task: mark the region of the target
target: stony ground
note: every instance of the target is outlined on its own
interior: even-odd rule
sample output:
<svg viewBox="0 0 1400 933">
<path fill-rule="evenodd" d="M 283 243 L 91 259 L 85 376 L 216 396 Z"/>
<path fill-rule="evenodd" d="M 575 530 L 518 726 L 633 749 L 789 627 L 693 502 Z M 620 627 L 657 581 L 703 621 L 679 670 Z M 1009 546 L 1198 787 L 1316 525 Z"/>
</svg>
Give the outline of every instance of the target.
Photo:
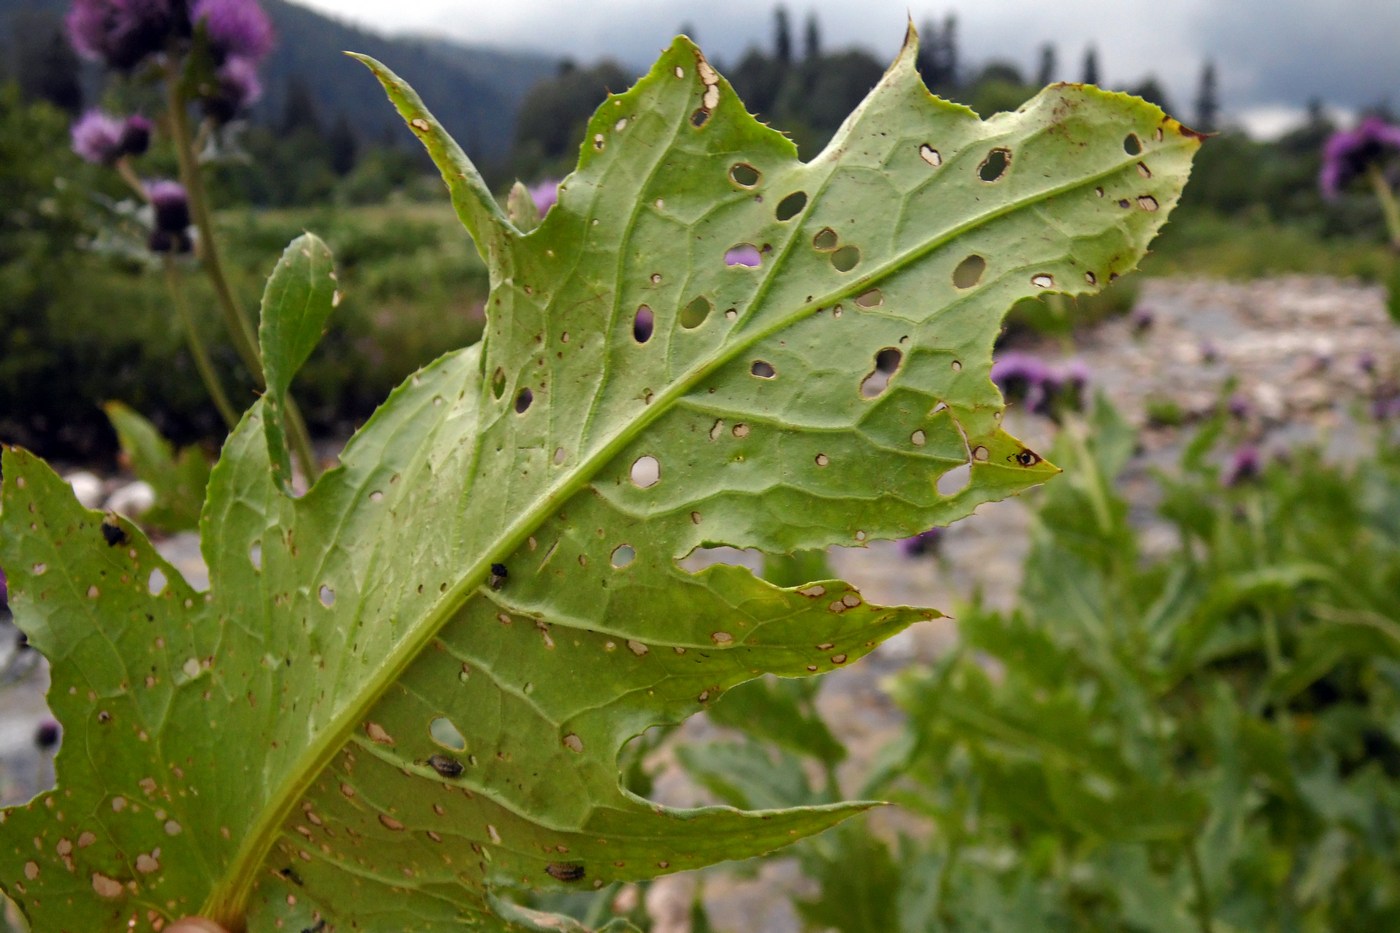
<svg viewBox="0 0 1400 933">
<path fill-rule="evenodd" d="M 1093 380 L 1135 424 L 1145 425 L 1171 407 L 1188 420 L 1212 410 L 1231 391 L 1248 404 L 1250 424 L 1265 451 L 1306 442 L 1321 443 L 1343 460 L 1359 440 L 1356 415 L 1364 411 L 1375 377 L 1365 372 L 1368 359 L 1393 370 L 1400 362 L 1400 331 L 1387 321 L 1380 288 L 1331 279 L 1294 277 L 1243 283 L 1176 279 L 1145 282 L 1134 317 L 1104 324 L 1079 338 L 1072 354 L 1087 365 Z M 947 533 L 939 560 L 905 558 L 896 544 L 878 541 L 867 548 L 834 550 L 831 560 L 838 575 L 857 584 L 870 602 L 935 606 L 953 612 L 979 588 L 990 603 L 1004 604 L 1013 596 L 1026 541 L 1027 507 L 1035 492 L 1022 499 L 988 505 Z M 900 718 L 880 687 L 882 679 L 905 666 L 935 658 L 955 638 L 956 622 L 942 619 L 905 632 L 855 667 L 827 677 L 821 698 L 824 714 L 851 747 L 856 769 L 898 728 Z M 12 628 L 0 633 L 0 803 L 23 801 L 53 780 L 48 756 L 35 748 L 34 731 L 47 715 L 43 700 L 47 672 L 32 652 L 14 653 Z M 797 930 L 796 917 L 775 889 L 790 891 L 802 883 L 790 866 L 779 863 L 765 869 L 757 880 L 708 886 L 706 900 L 717 930 Z M 1180 431 L 1167 426 L 1150 427 L 1126 481 L 1146 493 L 1150 470 L 1173 464 Z M 682 931 L 693 879 L 679 878 L 653 888 L 648 900 L 662 930 Z M 1011 411 L 1007 428 L 1037 450 L 1050 447 L 1054 425 Z M 162 547 L 193 582 L 205 580 L 194 538 L 178 535 Z M 700 795 L 675 772 L 664 774 L 658 796 L 683 806 L 698 802 Z M 699 716 L 686 727 L 689 737 L 706 738 L 714 732 Z M 1026 348 L 1050 358 L 1070 355 L 1054 344 Z M 1137 509 L 1146 520 L 1151 508 Z"/>
</svg>

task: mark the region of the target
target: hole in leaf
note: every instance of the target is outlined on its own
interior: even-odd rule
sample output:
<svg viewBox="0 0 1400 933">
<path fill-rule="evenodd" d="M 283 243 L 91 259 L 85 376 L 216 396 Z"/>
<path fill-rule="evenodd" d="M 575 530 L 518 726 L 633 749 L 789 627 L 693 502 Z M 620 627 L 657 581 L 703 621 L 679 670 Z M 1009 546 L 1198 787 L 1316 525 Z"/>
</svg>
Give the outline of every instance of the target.
<svg viewBox="0 0 1400 933">
<path fill-rule="evenodd" d="M 623 544 L 614 549 L 611 556 L 611 563 L 614 568 L 621 569 L 627 566 L 633 562 L 636 556 L 635 550 L 631 545 Z"/>
<path fill-rule="evenodd" d="M 910 440 L 913 445 L 917 447 L 921 447 L 925 445 L 927 440 L 927 434 L 921 429 L 913 432 L 910 437 Z"/>
<path fill-rule="evenodd" d="M 1093 286 L 1097 285 L 1097 276 L 1091 271 L 1086 271 L 1085 276 L 1085 280 L 1088 285 Z"/>
<path fill-rule="evenodd" d="M 660 463 L 654 456 L 646 455 L 637 459 L 633 464 L 630 471 L 630 478 L 633 484 L 640 488 L 648 488 L 657 484 L 660 477 Z"/>
<path fill-rule="evenodd" d="M 766 379 L 771 379 L 776 377 L 776 370 L 769 362 L 762 360 L 755 360 L 751 366 L 751 374 L 759 378 Z"/>
<path fill-rule="evenodd" d="M 937 167 L 941 165 L 942 161 L 941 155 L 938 150 L 926 143 L 920 146 L 919 153 L 922 160 L 932 167 Z"/>
<path fill-rule="evenodd" d="M 155 568 L 150 573 L 147 586 L 149 594 L 154 596 L 160 594 L 165 588 L 168 580 L 160 568 Z"/>
<path fill-rule="evenodd" d="M 448 719 L 444 717 L 436 717 L 429 723 L 429 735 L 434 742 L 446 748 L 456 751 L 464 751 L 467 746 L 466 739 L 457 727 Z"/>
<path fill-rule="evenodd" d="M 505 373 L 502 368 L 497 368 L 493 374 L 491 387 L 493 394 L 496 399 L 500 399 L 504 392 L 506 381 Z"/>
<path fill-rule="evenodd" d="M 982 256 L 974 254 L 968 256 L 958 264 L 953 273 L 953 284 L 960 289 L 970 288 L 978 284 L 986 267 L 986 261 Z"/>
<path fill-rule="evenodd" d="M 943 496 L 953 496 L 960 492 L 969 485 L 971 477 L 971 468 L 970 463 L 964 463 L 945 472 L 937 479 L 937 492 Z"/>
<path fill-rule="evenodd" d="M 565 450 L 562 446 L 556 448 L 553 455 L 553 461 L 555 465 L 561 465 L 565 462 L 567 455 Z"/>
<path fill-rule="evenodd" d="M 814 459 L 814 461 L 818 467 L 825 467 L 830 464 L 829 457 L 823 453 L 818 453 Z"/>
<path fill-rule="evenodd" d="M 839 244 L 839 239 L 837 234 L 831 227 L 826 227 L 816 233 L 813 238 L 813 245 L 816 250 L 821 251 L 830 251 L 836 249 Z"/>
<path fill-rule="evenodd" d="M 989 457 L 989 450 L 984 446 L 979 445 L 973 449 L 972 454 L 974 460 L 981 462 L 987 461 Z"/>
<path fill-rule="evenodd" d="M 832 265 L 840 272 L 848 272 L 855 268 L 860 260 L 860 250 L 853 246 L 846 246 L 838 249 L 831 256 Z"/>
<path fill-rule="evenodd" d="M 1138 155 L 1144 150 L 1141 141 L 1137 135 L 1133 133 L 1129 133 L 1124 139 L 1123 145 L 1125 152 L 1131 155 Z"/>
<path fill-rule="evenodd" d="M 692 114 L 690 119 L 691 125 L 697 128 L 702 128 L 708 121 L 710 116 L 710 112 L 703 108 L 698 108 Z"/>
<path fill-rule="evenodd" d="M 1154 212 L 1159 209 L 1159 204 L 1155 198 L 1148 195 L 1144 195 L 1137 198 L 1138 206 L 1145 211 L 1150 212 Z"/>
<path fill-rule="evenodd" d="M 1031 282 L 1035 287 L 1043 289 L 1051 288 L 1054 284 L 1053 276 L 1047 273 L 1032 275 Z"/>
<path fill-rule="evenodd" d="M 654 328 L 654 314 L 648 305 L 642 304 L 636 311 L 633 324 L 633 337 L 640 344 L 644 344 L 651 338 Z"/>
<path fill-rule="evenodd" d="M 748 424 L 744 423 L 738 423 L 733 427 L 731 432 L 734 437 L 741 439 L 749 436 L 751 430 Z"/>
<path fill-rule="evenodd" d="M 756 267 L 761 264 L 761 255 L 759 250 L 751 244 L 744 243 L 735 245 L 726 251 L 724 259 L 726 266 L 735 266 Z"/>
<path fill-rule="evenodd" d="M 256 541 L 249 547 L 249 559 L 254 569 L 260 571 L 262 568 L 262 550 L 260 541 Z"/>
<path fill-rule="evenodd" d="M 680 325 L 686 329 L 693 329 L 699 326 L 707 319 L 713 308 L 711 301 L 703 295 L 695 298 L 682 309 L 680 316 Z"/>
<path fill-rule="evenodd" d="M 514 406 L 515 410 L 518 414 L 523 414 L 531 405 L 533 401 L 533 393 L 531 389 L 527 387 L 520 390 L 516 397 Z"/>
<path fill-rule="evenodd" d="M 871 309 L 880 307 L 883 303 L 883 295 L 880 289 L 873 288 L 856 297 L 855 302 L 857 306 L 866 309 Z"/>
<path fill-rule="evenodd" d="M 729 172 L 731 180 L 736 184 L 745 188 L 751 188 L 757 185 L 761 178 L 761 173 L 751 164 L 744 162 L 733 164 Z"/>
<path fill-rule="evenodd" d="M 788 195 L 779 202 L 776 211 L 776 219 L 781 222 L 787 221 L 798 215 L 805 207 L 807 203 L 807 196 L 805 192 L 799 191 Z"/>
<path fill-rule="evenodd" d="M 872 371 L 865 376 L 860 385 L 860 392 L 863 399 L 872 399 L 878 397 L 886 390 L 891 379 L 901 364 L 903 355 L 897 348 L 885 347 L 876 353 Z"/>
<path fill-rule="evenodd" d="M 329 586 L 323 584 L 319 589 L 319 599 L 323 606 L 329 608 L 334 605 L 336 598 L 335 591 Z"/>
<path fill-rule="evenodd" d="M 1143 178 L 1148 179 L 1152 178 L 1152 173 L 1149 167 L 1143 162 L 1138 162 L 1137 166 L 1139 173 Z"/>
<path fill-rule="evenodd" d="M 1011 161 L 1011 151 L 1002 147 L 990 151 L 988 155 L 978 168 L 978 176 L 985 182 L 991 183 L 1000 179 L 1005 173 Z"/>
</svg>

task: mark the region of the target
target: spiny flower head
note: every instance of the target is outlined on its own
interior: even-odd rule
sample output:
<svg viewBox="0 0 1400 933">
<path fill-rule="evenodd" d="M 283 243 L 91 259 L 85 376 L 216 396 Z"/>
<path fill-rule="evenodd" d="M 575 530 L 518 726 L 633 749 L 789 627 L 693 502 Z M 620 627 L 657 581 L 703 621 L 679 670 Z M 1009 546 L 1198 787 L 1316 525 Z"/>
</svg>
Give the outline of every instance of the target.
<svg viewBox="0 0 1400 933">
<path fill-rule="evenodd" d="M 1400 128 L 1375 116 L 1366 117 L 1354 130 L 1337 132 L 1331 136 L 1325 145 L 1319 183 L 1325 197 L 1335 198 L 1353 181 L 1382 159 L 1388 151 L 1400 151 Z"/>
<path fill-rule="evenodd" d="M 216 61 L 221 63 L 232 58 L 241 58 L 256 61 L 265 57 L 272 48 L 274 36 L 271 20 L 255 0 L 197 0 L 192 9 L 190 19 L 195 26 L 203 28 Z"/>
<path fill-rule="evenodd" d="M 254 63 L 248 58 L 234 57 L 226 60 L 217 70 L 215 86 L 211 89 L 203 89 L 202 103 L 205 114 L 216 123 L 221 124 L 229 122 L 254 104 L 262 95 L 262 86 Z"/>
<path fill-rule="evenodd" d="M 123 119 L 98 110 L 90 110 L 75 122 L 71 129 L 72 148 L 81 158 L 91 163 L 110 166 L 124 156 L 143 154 L 149 146 L 152 127 L 150 121 L 139 115 L 132 115 Z"/>
<path fill-rule="evenodd" d="M 163 49 L 171 38 L 185 33 L 189 27 L 184 0 L 75 0 L 65 19 L 69 39 L 74 49 L 82 56 L 100 62 L 119 71 L 130 71 L 151 55 Z"/>
<path fill-rule="evenodd" d="M 170 180 L 158 180 L 147 183 L 146 190 L 154 215 L 154 226 L 148 242 L 149 250 L 158 253 L 184 253 L 191 251 L 192 243 L 188 231 L 191 220 L 186 190 L 180 183 Z"/>
</svg>

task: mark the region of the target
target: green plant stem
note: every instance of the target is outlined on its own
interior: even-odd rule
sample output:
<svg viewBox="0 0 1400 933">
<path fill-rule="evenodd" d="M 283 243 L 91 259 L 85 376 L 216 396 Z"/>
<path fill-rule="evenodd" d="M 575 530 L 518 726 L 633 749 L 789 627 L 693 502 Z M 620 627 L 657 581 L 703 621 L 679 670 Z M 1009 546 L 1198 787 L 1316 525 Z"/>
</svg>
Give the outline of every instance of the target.
<svg viewBox="0 0 1400 933">
<path fill-rule="evenodd" d="M 197 368 L 214 403 L 230 431 L 237 426 L 239 416 L 224 390 L 180 290 L 173 258 L 168 255 L 164 259 L 164 277 L 171 301 L 185 329 L 187 340 Z"/>
<path fill-rule="evenodd" d="M 1367 170 L 1367 176 L 1381 206 L 1392 248 L 1400 252 L 1400 206 L 1397 202 L 1395 195 L 1378 164 L 1372 163 Z"/>
<path fill-rule="evenodd" d="M 1190 870 L 1195 897 L 1194 906 L 1200 933 L 1213 933 L 1214 929 L 1211 906 L 1202 866 L 1193 840 L 1188 839 L 1183 842 L 1186 857 Z"/>
<path fill-rule="evenodd" d="M 205 194 L 202 175 L 195 149 L 186 111 L 187 103 L 181 88 L 181 78 L 177 68 L 172 67 L 166 76 L 170 129 L 182 183 L 185 187 L 192 220 L 199 234 L 199 254 L 202 265 L 212 285 L 228 331 L 237 351 L 259 385 L 267 385 L 254 325 L 234 299 L 226 277 L 217 244 L 212 217 Z M 287 427 L 294 451 L 309 485 L 315 482 L 319 472 L 307 428 L 293 399 L 288 395 L 285 406 Z"/>
</svg>

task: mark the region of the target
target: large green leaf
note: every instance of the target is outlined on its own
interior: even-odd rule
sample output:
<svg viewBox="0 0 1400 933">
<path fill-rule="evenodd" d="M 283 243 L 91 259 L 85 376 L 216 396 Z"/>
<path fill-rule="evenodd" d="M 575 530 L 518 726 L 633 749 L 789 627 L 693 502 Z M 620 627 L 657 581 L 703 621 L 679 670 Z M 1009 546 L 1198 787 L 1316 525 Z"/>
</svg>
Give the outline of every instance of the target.
<svg viewBox="0 0 1400 933">
<path fill-rule="evenodd" d="M 500 899 L 514 885 L 588 888 L 765 852 L 857 812 L 859 804 L 754 813 L 657 807 L 620 789 L 615 761 L 619 746 L 654 723 L 679 721 L 762 672 L 798 677 L 842 667 L 932 610 L 872 606 L 838 580 L 779 589 L 732 565 L 688 573 L 678 559 L 716 543 L 781 552 L 911 534 L 1042 481 L 1055 470 L 999 429 L 1001 402 L 986 373 L 1001 312 L 1028 293 L 1094 289 L 1134 263 L 1177 199 L 1197 140 L 1150 104 L 1091 88 L 1062 85 L 989 122 L 929 96 L 915 74 L 913 41 L 820 157 L 803 165 L 787 138 L 755 122 L 695 47 L 679 38 L 637 87 L 604 103 L 557 205 L 527 237 L 508 223 L 471 165 L 407 88 L 379 64 L 369 63 L 444 172 L 458 212 L 488 263 L 493 288 L 484 343 L 444 357 L 399 388 L 304 498 L 286 494 L 281 423 L 260 400 L 229 439 L 212 478 L 201 526 L 211 590 L 193 592 L 133 527 L 116 547 L 47 467 L 22 450 L 5 452 L 1 553 L 20 623 L 53 663 L 52 708 L 65 726 L 57 790 L 3 815 L 0 877 L 39 930 L 147 929 L 195 910 L 255 931 L 312 927 L 317 915 L 344 928 L 447 931 L 472 922 L 497 930 L 544 923 Z M 317 249 L 290 249 L 272 280 L 262 352 L 295 368 L 331 297 Z M 742 243 L 758 248 L 761 266 L 726 265 L 726 251 Z M 963 489 L 939 493 L 940 476 L 970 464 Z M 649 339 L 634 325 L 644 305 L 654 322 Z M 900 365 L 883 385 L 875 358 Z"/>
</svg>

